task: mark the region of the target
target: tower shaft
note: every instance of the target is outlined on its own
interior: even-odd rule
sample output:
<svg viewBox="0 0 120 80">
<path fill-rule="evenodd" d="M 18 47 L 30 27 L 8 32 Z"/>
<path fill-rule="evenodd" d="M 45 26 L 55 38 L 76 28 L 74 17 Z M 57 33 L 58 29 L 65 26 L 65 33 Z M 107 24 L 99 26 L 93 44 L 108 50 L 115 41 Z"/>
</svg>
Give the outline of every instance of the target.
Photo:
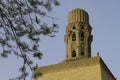
<svg viewBox="0 0 120 80">
<path fill-rule="evenodd" d="M 90 25 L 89 24 L 89 17 L 87 13 L 88 12 L 83 11 L 85 10 L 78 9 L 74 9 L 76 10 L 71 11 L 68 16 L 68 23 L 66 27 L 66 33 L 64 39 L 64 40 L 66 44 L 66 60 L 76 59 L 78 58 L 87 57 L 91 57 L 91 46 L 92 38 L 91 31 L 92 29 Z"/>
</svg>

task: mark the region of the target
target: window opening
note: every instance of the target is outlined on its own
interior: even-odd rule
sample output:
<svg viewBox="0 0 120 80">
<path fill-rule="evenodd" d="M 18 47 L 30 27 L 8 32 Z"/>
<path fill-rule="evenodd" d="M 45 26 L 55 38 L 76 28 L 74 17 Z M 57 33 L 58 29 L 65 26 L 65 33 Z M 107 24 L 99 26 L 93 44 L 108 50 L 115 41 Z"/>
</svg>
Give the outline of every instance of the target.
<svg viewBox="0 0 120 80">
<path fill-rule="evenodd" d="M 76 34 L 74 32 L 72 36 L 72 41 L 76 41 Z"/>
<path fill-rule="evenodd" d="M 84 26 L 82 24 L 81 29 L 84 29 Z"/>
<path fill-rule="evenodd" d="M 84 32 L 81 32 L 81 41 L 84 41 Z"/>
<path fill-rule="evenodd" d="M 84 55 L 84 51 L 81 51 L 81 55 Z"/>
<path fill-rule="evenodd" d="M 72 29 L 76 29 L 76 27 L 74 25 Z"/>
<path fill-rule="evenodd" d="M 73 51 L 72 53 L 72 57 L 76 57 L 76 51 Z"/>
</svg>

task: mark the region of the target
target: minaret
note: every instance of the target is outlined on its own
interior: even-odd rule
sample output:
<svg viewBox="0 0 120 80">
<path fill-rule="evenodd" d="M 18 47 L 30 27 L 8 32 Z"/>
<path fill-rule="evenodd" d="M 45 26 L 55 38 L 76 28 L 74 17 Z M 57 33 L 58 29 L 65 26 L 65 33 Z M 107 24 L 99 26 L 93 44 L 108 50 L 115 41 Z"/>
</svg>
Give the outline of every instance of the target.
<svg viewBox="0 0 120 80">
<path fill-rule="evenodd" d="M 92 29 L 89 23 L 89 16 L 87 12 L 82 9 L 77 8 L 77 9 L 71 11 L 68 15 L 68 22 L 66 28 L 66 33 L 64 39 L 64 40 L 66 44 L 66 60 L 71 60 L 75 59 L 86 58 L 91 57 L 91 44 L 93 35 L 92 37 L 91 32 Z"/>
</svg>

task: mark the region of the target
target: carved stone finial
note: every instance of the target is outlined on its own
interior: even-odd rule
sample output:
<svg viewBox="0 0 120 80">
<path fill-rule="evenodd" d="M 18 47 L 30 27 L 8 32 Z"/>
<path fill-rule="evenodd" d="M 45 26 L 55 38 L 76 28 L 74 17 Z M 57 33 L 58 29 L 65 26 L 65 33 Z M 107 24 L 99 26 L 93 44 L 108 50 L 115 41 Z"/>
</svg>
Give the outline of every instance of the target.
<svg viewBox="0 0 120 80">
<path fill-rule="evenodd" d="M 36 67 L 38 67 L 38 64 L 36 64 Z"/>
<path fill-rule="evenodd" d="M 97 52 L 97 56 L 99 56 L 99 52 Z"/>
</svg>

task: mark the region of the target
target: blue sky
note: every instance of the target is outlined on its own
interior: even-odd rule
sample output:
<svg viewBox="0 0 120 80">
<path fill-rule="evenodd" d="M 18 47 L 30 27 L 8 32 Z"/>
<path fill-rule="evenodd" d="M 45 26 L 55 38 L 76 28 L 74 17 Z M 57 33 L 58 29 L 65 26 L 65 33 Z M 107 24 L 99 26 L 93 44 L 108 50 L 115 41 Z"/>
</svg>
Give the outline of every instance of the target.
<svg viewBox="0 0 120 80">
<path fill-rule="evenodd" d="M 119 37 L 120 33 L 120 0 L 79 0 L 60 0 L 61 2 L 61 6 L 59 7 L 55 7 L 52 12 L 48 13 L 48 15 L 53 16 L 60 19 L 58 20 L 54 21 L 58 23 L 60 27 L 59 29 L 59 33 L 57 33 L 55 38 L 44 37 L 43 36 L 41 40 L 40 47 L 41 51 L 44 53 L 41 61 L 35 60 L 35 61 L 39 66 L 43 66 L 53 64 L 55 64 L 65 59 L 65 45 L 64 40 L 65 30 L 67 23 L 67 16 L 70 11 L 76 8 L 80 8 L 85 10 L 88 12 L 90 21 L 90 25 L 91 25 L 93 29 L 92 32 L 93 37 L 92 48 L 92 56 L 96 56 L 98 51 L 100 54 L 100 55 L 108 67 L 117 79 L 118 80 L 120 80 L 120 62 L 119 64 L 120 58 L 120 35 Z M 21 59 L 17 59 L 16 57 L 12 56 L 11 55 L 8 59 L 4 59 L 0 57 L 0 80 L 10 80 L 8 79 L 14 77 L 19 74 L 18 72 L 18 68 L 19 68 L 22 62 L 21 63 Z"/>
</svg>

